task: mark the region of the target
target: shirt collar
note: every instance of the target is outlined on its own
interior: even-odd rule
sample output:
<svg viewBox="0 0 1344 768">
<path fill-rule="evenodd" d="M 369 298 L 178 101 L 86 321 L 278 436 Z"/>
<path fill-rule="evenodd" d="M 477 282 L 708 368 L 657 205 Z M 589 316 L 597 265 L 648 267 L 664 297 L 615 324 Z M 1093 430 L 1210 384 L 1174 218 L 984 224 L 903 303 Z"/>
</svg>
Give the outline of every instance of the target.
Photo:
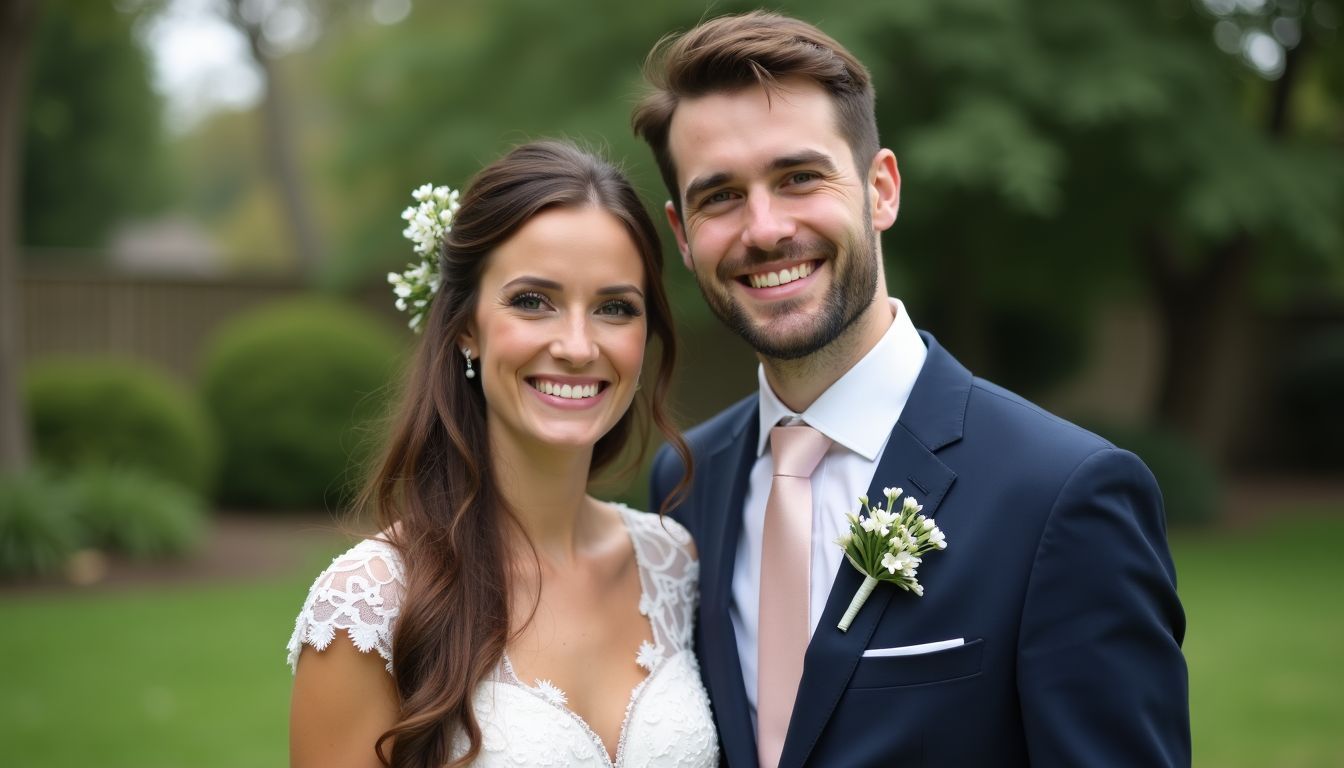
<svg viewBox="0 0 1344 768">
<path fill-rule="evenodd" d="M 758 366 L 760 428 L 756 455 L 761 456 L 766 448 L 771 428 L 786 419 L 800 419 L 824 434 L 833 441 L 871 461 L 875 460 L 898 421 L 927 355 L 927 350 L 900 299 L 888 298 L 893 314 L 893 322 L 876 345 L 857 363 L 818 397 L 804 413 L 798 415 L 780 401 L 767 382 L 763 366 Z"/>
</svg>

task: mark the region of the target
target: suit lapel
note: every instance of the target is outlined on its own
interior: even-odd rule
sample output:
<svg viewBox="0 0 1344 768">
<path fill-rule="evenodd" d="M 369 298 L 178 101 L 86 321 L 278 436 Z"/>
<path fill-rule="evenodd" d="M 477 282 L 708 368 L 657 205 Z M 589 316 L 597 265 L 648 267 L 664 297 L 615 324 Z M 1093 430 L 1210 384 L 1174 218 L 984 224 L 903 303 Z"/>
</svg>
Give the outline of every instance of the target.
<svg viewBox="0 0 1344 768">
<path fill-rule="evenodd" d="M 929 353 L 899 422 L 890 435 L 867 494 L 875 502 L 884 498 L 883 487 L 897 486 L 923 504 L 925 514 L 933 518 L 957 476 L 933 452 L 960 438 L 972 377 L 928 335 L 924 335 Z M 879 584 L 857 615 L 848 632 L 842 632 L 836 627 L 862 581 L 862 576 L 848 561 L 842 561 L 824 610 L 806 652 L 802 677 L 779 766 L 803 766 L 844 691 L 857 663 L 892 599 L 917 599 L 888 584 Z"/>
<path fill-rule="evenodd" d="M 743 525 L 743 509 L 759 431 L 756 399 L 752 398 L 717 449 L 704 453 L 704 465 L 696 469 L 705 473 L 705 482 L 699 483 L 695 501 L 703 511 L 705 533 L 700 544 L 701 578 L 700 623 L 703 676 L 710 688 L 724 752 L 731 766 L 755 766 L 758 760 L 748 701 L 743 681 L 735 632 L 730 618 L 731 590 L 737 548 Z"/>
</svg>

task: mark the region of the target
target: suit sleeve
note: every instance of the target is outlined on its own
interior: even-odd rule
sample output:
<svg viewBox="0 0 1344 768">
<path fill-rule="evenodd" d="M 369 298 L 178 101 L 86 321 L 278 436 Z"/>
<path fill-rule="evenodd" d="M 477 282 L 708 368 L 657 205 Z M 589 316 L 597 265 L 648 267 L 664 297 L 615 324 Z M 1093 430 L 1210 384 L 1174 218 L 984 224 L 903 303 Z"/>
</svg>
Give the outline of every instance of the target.
<svg viewBox="0 0 1344 768">
<path fill-rule="evenodd" d="M 1132 453 L 1107 447 L 1084 460 L 1063 487 L 1043 530 L 1029 580 L 1019 637 L 1018 688 L 1031 762 L 1040 765 L 1111 765 L 1188 766 L 1191 759 L 1187 669 L 1181 649 L 1186 620 L 1176 592 L 1175 572 L 1167 544 L 1161 496 L 1151 472 Z"/>
</svg>

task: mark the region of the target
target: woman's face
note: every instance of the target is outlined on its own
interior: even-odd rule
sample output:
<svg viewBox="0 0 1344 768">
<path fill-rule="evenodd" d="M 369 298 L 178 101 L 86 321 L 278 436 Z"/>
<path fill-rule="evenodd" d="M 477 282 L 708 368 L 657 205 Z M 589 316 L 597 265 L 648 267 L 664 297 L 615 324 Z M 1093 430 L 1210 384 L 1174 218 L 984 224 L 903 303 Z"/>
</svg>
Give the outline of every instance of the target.
<svg viewBox="0 0 1344 768">
<path fill-rule="evenodd" d="M 637 387 L 647 336 L 644 268 L 633 238 L 615 216 L 595 206 L 550 208 L 536 215 L 489 256 L 481 278 L 478 304 L 462 345 L 471 348 L 487 405 L 487 419 L 492 440 L 509 440 L 525 450 L 546 446 L 590 449 L 628 410 Z"/>
</svg>

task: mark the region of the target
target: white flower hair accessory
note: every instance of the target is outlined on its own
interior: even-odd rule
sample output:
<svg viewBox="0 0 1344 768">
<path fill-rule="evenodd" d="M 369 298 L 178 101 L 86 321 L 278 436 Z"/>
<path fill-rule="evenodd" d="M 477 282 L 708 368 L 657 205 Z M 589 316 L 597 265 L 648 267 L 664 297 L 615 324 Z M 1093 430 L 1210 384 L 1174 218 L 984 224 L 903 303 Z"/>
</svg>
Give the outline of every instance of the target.
<svg viewBox="0 0 1344 768">
<path fill-rule="evenodd" d="M 387 277 L 396 295 L 395 307 L 409 315 L 408 326 L 419 333 L 430 304 L 440 286 L 440 277 L 437 259 L 438 246 L 450 230 L 459 206 L 459 192 L 448 187 L 425 184 L 412 191 L 412 197 L 418 204 L 405 208 L 401 217 L 408 223 L 402 234 L 413 243 L 413 250 L 420 257 L 402 272 L 390 272 Z"/>
</svg>

